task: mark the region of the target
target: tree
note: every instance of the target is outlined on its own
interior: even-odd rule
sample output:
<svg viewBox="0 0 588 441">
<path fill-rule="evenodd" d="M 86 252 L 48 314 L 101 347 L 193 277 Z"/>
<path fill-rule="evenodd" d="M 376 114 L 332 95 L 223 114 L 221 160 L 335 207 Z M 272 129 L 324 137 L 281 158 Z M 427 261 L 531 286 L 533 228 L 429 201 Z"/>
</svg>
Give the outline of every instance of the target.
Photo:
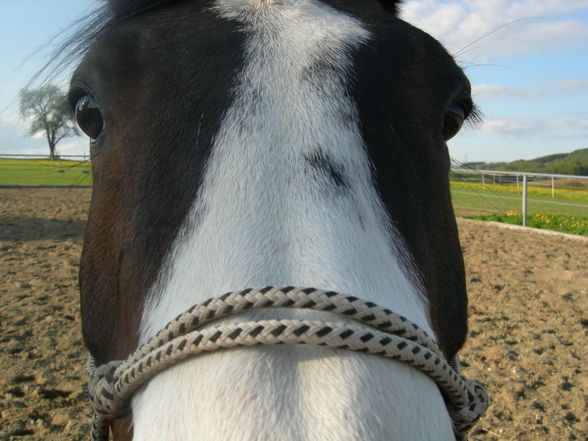
<svg viewBox="0 0 588 441">
<path fill-rule="evenodd" d="M 45 134 L 49 147 L 51 160 L 56 157 L 56 145 L 64 138 L 70 136 L 79 136 L 80 134 L 75 125 L 73 117 L 67 108 L 62 92 L 56 85 L 48 84 L 37 89 L 22 89 L 20 92 L 20 114 L 22 118 L 31 118 L 30 136 L 42 132 Z"/>
</svg>

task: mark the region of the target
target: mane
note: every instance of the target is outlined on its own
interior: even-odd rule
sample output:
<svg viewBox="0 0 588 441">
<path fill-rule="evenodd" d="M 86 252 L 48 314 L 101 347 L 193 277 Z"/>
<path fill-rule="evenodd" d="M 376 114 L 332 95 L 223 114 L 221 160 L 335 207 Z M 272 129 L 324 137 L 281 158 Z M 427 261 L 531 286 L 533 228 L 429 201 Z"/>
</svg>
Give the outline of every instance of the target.
<svg viewBox="0 0 588 441">
<path fill-rule="evenodd" d="M 147 13 L 181 3 L 188 0 L 109 0 L 103 5 L 73 22 L 69 27 L 54 36 L 49 43 L 57 41 L 64 37 L 64 42 L 59 43 L 47 62 L 37 73 L 31 82 L 40 77 L 44 77 L 44 81 L 50 81 L 67 67 L 77 62 L 99 38 L 113 28 L 131 19 Z"/>
<path fill-rule="evenodd" d="M 95 42 L 112 28 L 141 15 L 173 6 L 188 1 L 201 1 L 199 0 L 109 0 L 103 5 L 72 23 L 67 30 L 63 30 L 51 39 L 50 43 L 57 41 L 62 37 L 67 36 L 63 42 L 59 44 L 47 62 L 38 72 L 35 76 L 36 79 L 45 74 L 45 80 L 51 80 L 65 68 L 73 64 L 82 57 Z M 399 12 L 399 7 L 403 0 L 377 0 L 385 10 L 397 16 Z M 69 33 L 72 28 L 73 32 Z"/>
</svg>

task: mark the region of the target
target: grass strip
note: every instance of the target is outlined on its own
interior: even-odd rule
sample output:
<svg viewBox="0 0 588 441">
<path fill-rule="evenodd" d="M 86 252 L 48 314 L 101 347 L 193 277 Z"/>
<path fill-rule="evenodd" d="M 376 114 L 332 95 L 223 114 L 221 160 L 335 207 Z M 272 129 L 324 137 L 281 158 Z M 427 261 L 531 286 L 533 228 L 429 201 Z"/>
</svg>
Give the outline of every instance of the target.
<svg viewBox="0 0 588 441">
<path fill-rule="evenodd" d="M 548 229 L 553 231 L 557 231 L 565 233 L 588 236 L 588 216 L 570 216 L 542 214 L 535 214 L 531 216 L 527 216 L 527 226 L 537 228 Z M 518 212 L 508 212 L 504 214 L 465 216 L 466 218 L 473 219 L 502 222 L 517 225 L 522 225 L 522 214 Z"/>
<path fill-rule="evenodd" d="M 58 160 L 50 161 L 46 159 L 0 159 L 0 185 L 21 185 L 74 186 L 92 186 L 91 170 L 89 162 L 85 161 L 80 161 Z"/>
</svg>

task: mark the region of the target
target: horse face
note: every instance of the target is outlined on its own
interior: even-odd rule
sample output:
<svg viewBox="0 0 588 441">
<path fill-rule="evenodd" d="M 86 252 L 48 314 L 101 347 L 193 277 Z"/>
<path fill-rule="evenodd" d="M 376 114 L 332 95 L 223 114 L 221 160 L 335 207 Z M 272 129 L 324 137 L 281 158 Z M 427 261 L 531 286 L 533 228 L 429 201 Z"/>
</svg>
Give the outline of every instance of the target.
<svg viewBox="0 0 588 441">
<path fill-rule="evenodd" d="M 162 261 L 195 197 L 212 140 L 228 100 L 234 71 L 239 63 L 237 54 L 234 59 L 216 56 L 225 53 L 234 53 L 240 43 L 232 33 L 234 26 L 219 21 L 214 25 L 218 36 L 213 39 L 208 38 L 210 24 L 199 8 L 187 3 L 179 10 L 143 17 L 118 28 L 93 46 L 72 77 L 70 96 L 71 103 L 86 95 L 92 96 L 100 108 L 104 122 L 103 130 L 91 146 L 94 188 L 80 271 L 82 310 L 86 343 L 99 362 L 124 356 L 135 347 L 140 313 L 145 294 L 157 276 Z"/>
<path fill-rule="evenodd" d="M 242 135 L 280 124 L 294 144 L 305 138 L 300 154 L 300 170 L 280 183 L 287 185 L 299 175 L 307 173 L 314 198 L 319 192 L 325 207 L 333 201 L 361 199 L 354 187 L 368 187 L 378 200 L 372 204 L 385 215 L 379 217 L 402 252 L 397 258 L 428 307 L 428 321 L 446 355 L 453 356 L 464 342 L 466 331 L 466 298 L 462 258 L 448 187 L 449 160 L 446 141 L 472 109 L 469 82 L 444 49 L 431 37 L 394 16 L 396 2 L 377 1 L 325 0 L 310 4 L 357 24 L 359 30 L 337 51 L 337 32 L 347 33 L 345 25 L 321 34 L 319 24 L 299 35 L 285 23 L 251 32 L 247 9 L 255 2 L 260 8 L 295 7 L 298 1 L 268 2 L 236 1 L 242 9 L 231 10 L 230 0 L 204 1 L 112 2 L 116 23 L 94 43 L 73 76 L 69 100 L 74 108 L 84 96 L 91 96 L 99 108 L 103 125 L 92 144 L 93 194 L 80 271 L 81 299 L 85 342 L 98 363 L 126 357 L 137 345 L 148 293 L 165 278 L 178 244 L 206 222 L 206 212 L 219 201 L 205 199 L 203 187 L 224 138 L 230 138 L 224 126 L 238 100 L 248 100 L 251 110 L 274 103 L 275 109 L 261 124 L 245 110 L 234 135 L 268 144 L 267 138 Z M 312 56 L 296 75 L 283 63 L 274 72 L 265 57 L 254 58 L 261 48 L 251 46 L 252 35 L 278 36 L 288 48 L 310 32 L 325 40 L 322 56 Z M 297 133 L 281 120 L 296 112 L 291 104 L 306 104 L 265 94 L 271 83 L 287 95 L 283 78 L 307 88 L 320 105 L 339 93 L 346 105 L 335 105 L 305 122 L 304 115 L 290 120 Z M 347 134 L 367 161 L 347 161 L 334 144 L 336 128 Z M 241 167 L 237 157 L 227 181 L 246 172 L 272 173 L 262 160 L 258 169 Z M 369 216 L 359 209 L 353 218 L 358 232 L 369 229 Z M 256 84 L 253 58 L 268 77 Z M 324 116 L 326 136 L 310 123 Z M 289 195 L 284 189 L 278 196 L 264 196 L 268 205 Z M 352 203 L 333 202 L 333 210 L 345 211 Z M 142 5 L 148 9 L 127 19 L 120 19 Z M 271 134 L 276 145 L 286 144 L 278 132 Z M 258 147 L 253 143 L 243 150 L 243 157 Z M 273 161 L 297 162 L 295 156 Z M 368 177 L 359 183 L 354 177 L 363 173 Z M 199 196 L 202 204 L 198 210 L 193 207 Z M 275 156 L 281 149 L 270 146 Z M 363 171 L 352 168 L 363 163 Z M 295 166 L 280 171 L 282 176 Z M 317 149 L 306 149 L 315 142 Z M 292 51 L 277 57 L 292 56 Z"/>
<path fill-rule="evenodd" d="M 352 93 L 358 106 L 363 136 L 373 168 L 374 184 L 386 207 L 392 222 L 403 239 L 417 268 L 429 303 L 432 326 L 439 339 L 442 348 L 448 356 L 454 356 L 464 342 L 467 331 L 467 300 L 462 257 L 448 185 L 450 164 L 446 140 L 456 134 L 464 120 L 454 114 L 455 110 L 467 117 L 473 109 L 470 93 L 470 85 L 463 73 L 436 40 L 397 18 L 393 23 L 383 20 L 372 28 L 375 35 L 369 46 L 357 52 L 355 79 Z"/>
</svg>

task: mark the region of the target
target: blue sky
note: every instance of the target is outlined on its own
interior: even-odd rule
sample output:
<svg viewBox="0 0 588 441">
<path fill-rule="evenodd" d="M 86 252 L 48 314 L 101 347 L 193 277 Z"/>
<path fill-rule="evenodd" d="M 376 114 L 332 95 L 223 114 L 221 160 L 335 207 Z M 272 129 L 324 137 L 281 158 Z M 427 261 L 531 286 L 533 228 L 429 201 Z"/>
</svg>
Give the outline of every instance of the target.
<svg viewBox="0 0 588 441">
<path fill-rule="evenodd" d="M 402 17 L 440 40 L 464 67 L 473 85 L 474 97 L 485 116 L 485 123 L 474 130 L 466 128 L 449 145 L 451 156 L 458 161 L 493 161 L 523 159 L 588 147 L 588 0 L 549 1 L 545 0 L 471 0 L 467 1 L 437 0 L 406 0 L 402 10 Z M 0 153 L 46 153 L 47 149 L 44 139 L 27 137 L 27 123 L 18 118 L 18 91 L 24 87 L 53 47 L 46 44 L 57 32 L 68 29 L 73 21 L 99 4 L 99 0 L 0 0 L 0 45 L 3 61 L 0 65 Z M 81 137 L 64 139 L 58 146 L 60 154 L 82 154 L 87 152 L 87 140 Z M 63 87 L 67 84 L 68 70 L 58 80 Z"/>
</svg>

